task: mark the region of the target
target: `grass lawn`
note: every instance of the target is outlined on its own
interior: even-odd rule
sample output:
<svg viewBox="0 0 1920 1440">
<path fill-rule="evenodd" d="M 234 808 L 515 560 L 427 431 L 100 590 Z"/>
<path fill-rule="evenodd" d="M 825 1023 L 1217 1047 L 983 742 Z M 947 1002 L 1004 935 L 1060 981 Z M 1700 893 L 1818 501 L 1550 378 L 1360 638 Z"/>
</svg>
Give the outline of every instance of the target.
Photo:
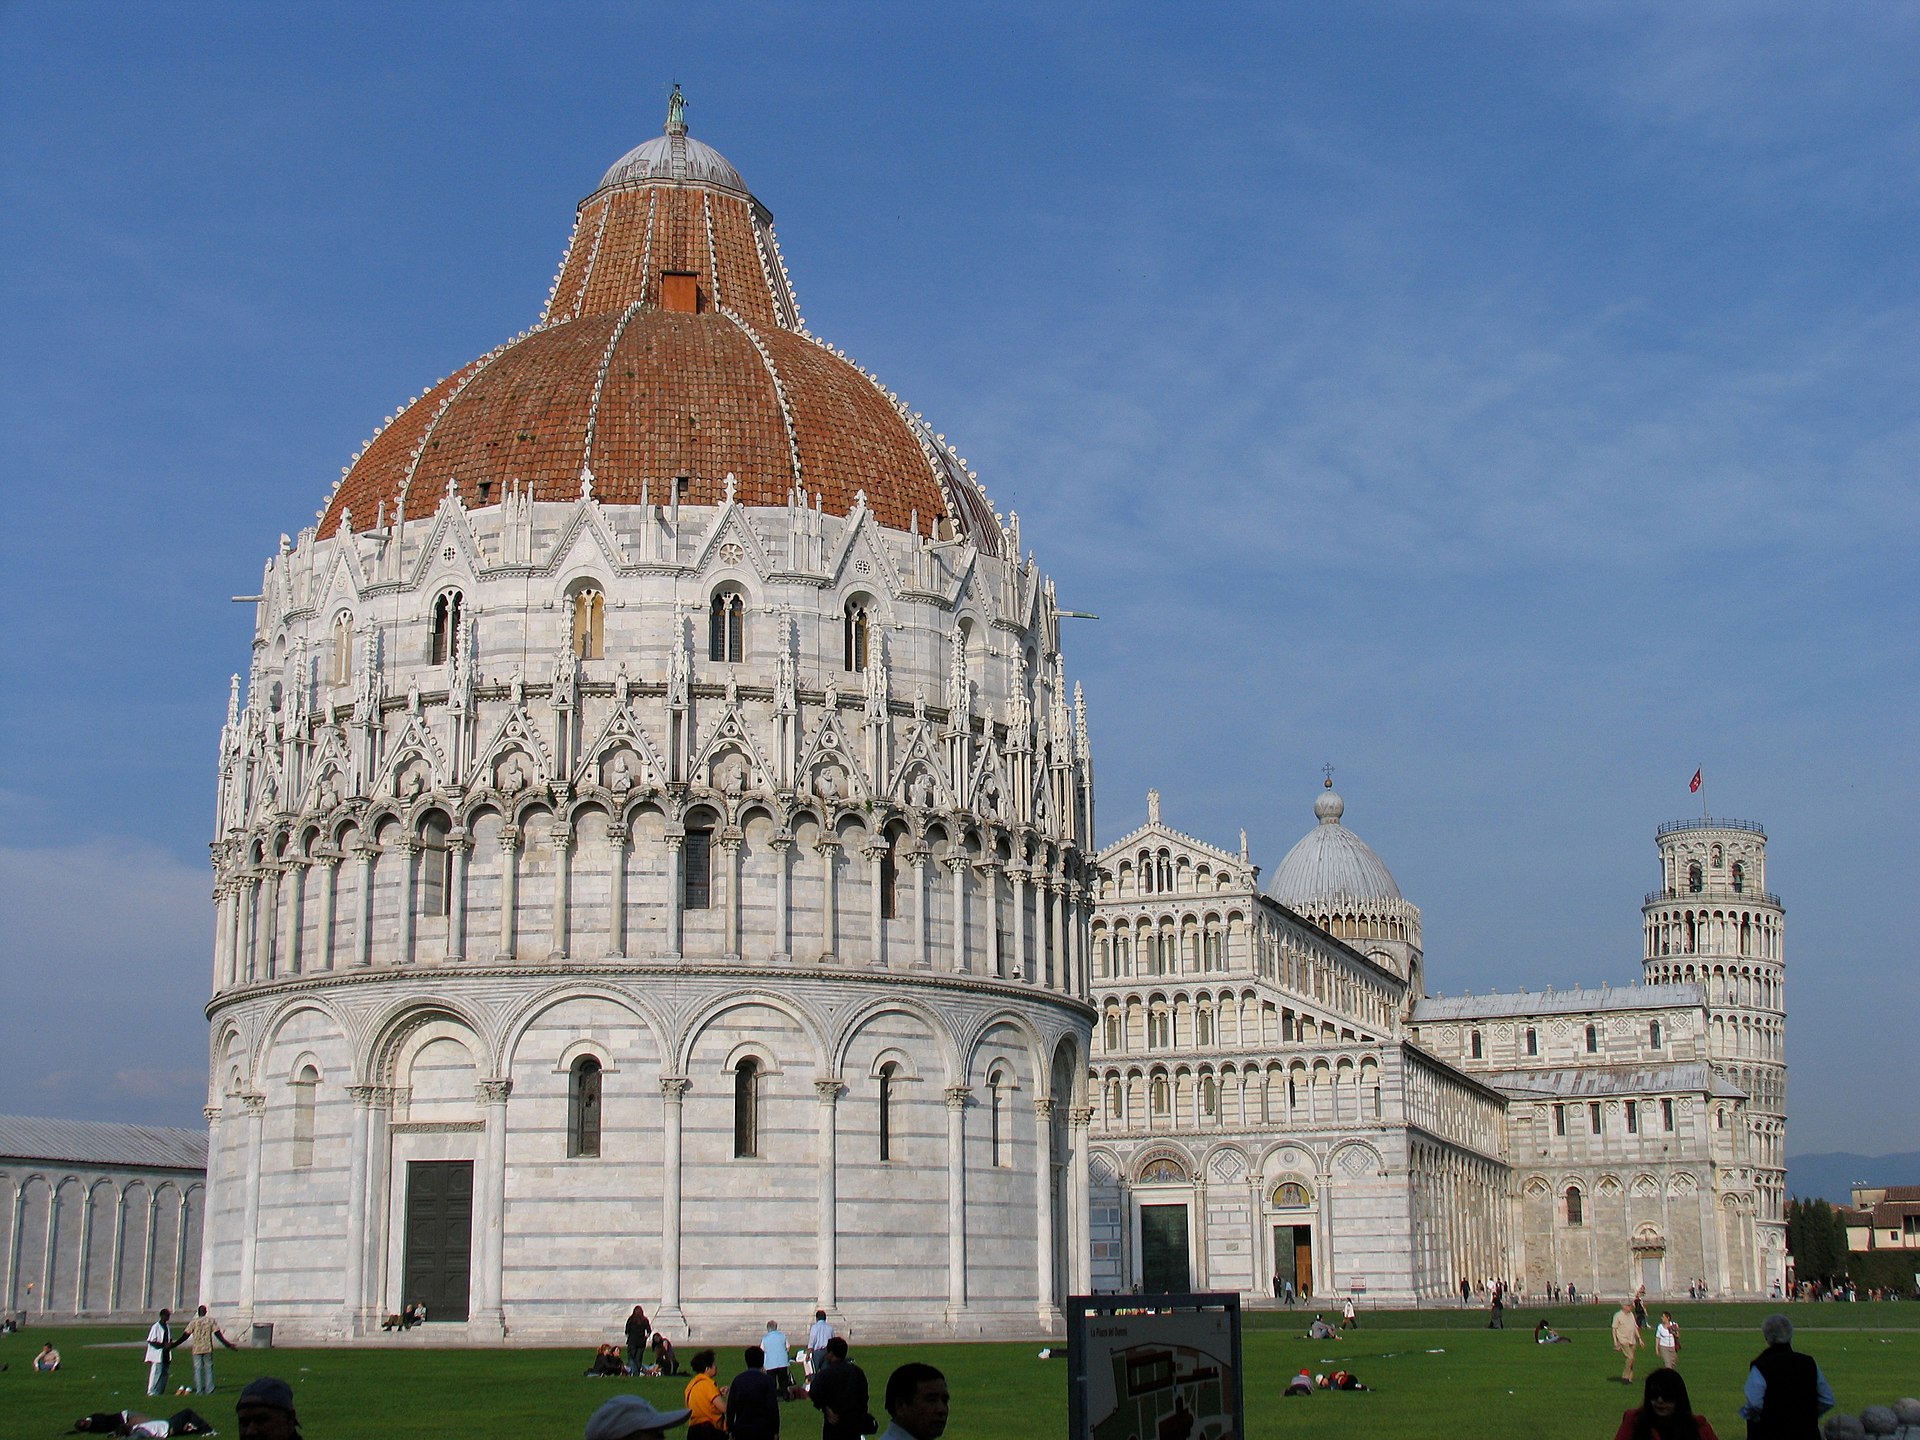
<svg viewBox="0 0 1920 1440">
<path fill-rule="evenodd" d="M 242 1383 L 265 1372 L 293 1383 L 307 1440 L 389 1440 L 464 1435 L 571 1440 L 603 1398 L 628 1387 L 664 1406 L 678 1404 L 679 1380 L 585 1380 L 590 1350 L 428 1350 L 397 1346 L 217 1354 L 219 1394 L 147 1403 L 136 1327 L 36 1329 L 0 1339 L 0 1440 L 36 1440 L 61 1434 L 82 1412 L 128 1408 L 163 1414 L 189 1402 L 231 1435 L 232 1399 Z M 1277 1437 L 1418 1437 L 1471 1434 L 1479 1440 L 1609 1437 L 1640 1389 L 1622 1387 L 1607 1335 L 1611 1306 L 1545 1307 L 1572 1345 L 1535 1347 L 1530 1337 L 1535 1311 L 1515 1310 L 1505 1332 L 1487 1331 L 1484 1311 L 1364 1312 L 1360 1329 L 1331 1343 L 1304 1340 L 1304 1312 L 1249 1313 L 1244 1338 L 1249 1440 Z M 1067 1364 L 1037 1359 L 1038 1342 L 860 1347 L 854 1353 L 873 1383 L 876 1414 L 886 1373 L 907 1357 L 927 1360 L 945 1370 L 955 1399 L 949 1434 L 957 1440 L 1027 1440 L 1065 1434 Z M 1846 1411 L 1920 1392 L 1920 1304 L 1795 1305 L 1796 1345 L 1817 1357 Z M 1702 1304 L 1676 1308 L 1683 1330 L 1682 1366 L 1695 1403 L 1729 1440 L 1744 1433 L 1736 1414 L 1748 1362 L 1759 1349 L 1758 1322 L 1773 1306 Z M 1377 1390 L 1282 1401 L 1285 1379 L 1303 1364 L 1318 1372 L 1344 1365 Z M 63 1372 L 47 1378 L 31 1372 L 31 1357 L 49 1337 L 65 1355 Z M 817 1436 L 818 1414 L 802 1402 L 786 1410 L 789 1440 Z M 720 1379 L 731 1376 L 748 1335 L 708 1337 L 722 1355 Z M 189 1358 L 180 1350 L 173 1378 L 191 1377 Z M 1652 1368 L 1648 1350 L 1637 1373 Z"/>
</svg>

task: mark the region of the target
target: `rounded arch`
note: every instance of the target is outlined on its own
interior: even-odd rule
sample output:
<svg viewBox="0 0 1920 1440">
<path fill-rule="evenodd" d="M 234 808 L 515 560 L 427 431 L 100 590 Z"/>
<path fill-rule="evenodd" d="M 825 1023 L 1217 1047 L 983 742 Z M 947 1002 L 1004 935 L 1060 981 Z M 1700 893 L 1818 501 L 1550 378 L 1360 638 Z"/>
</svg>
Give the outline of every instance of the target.
<svg viewBox="0 0 1920 1440">
<path fill-rule="evenodd" d="M 316 1013 L 346 1042 L 350 1051 L 356 1050 L 354 1029 L 323 995 L 302 994 L 285 999 L 271 1011 L 262 1026 L 249 1058 L 250 1073 L 262 1075 L 272 1049 L 288 1026 L 302 1013 Z M 280 1079 L 297 1074 L 299 1069 L 298 1058 Z M 326 1066 L 313 1059 L 322 1076 L 326 1074 Z M 303 1052 L 302 1058 L 312 1059 L 310 1052 Z"/>
<path fill-rule="evenodd" d="M 1192 1157 L 1185 1150 L 1171 1144 L 1162 1143 L 1145 1146 L 1133 1159 L 1132 1177 L 1135 1184 L 1191 1184 L 1195 1173 Z M 1178 1172 L 1177 1178 L 1167 1176 L 1159 1167 L 1171 1167 Z"/>
<path fill-rule="evenodd" d="M 613 986 L 563 983 L 551 987 L 528 998 L 506 1016 L 500 1028 L 501 1074 L 509 1074 L 520 1059 L 519 1051 L 528 1033 L 546 1013 L 565 1004 L 581 1000 L 599 1000 L 618 1007 L 633 1018 L 650 1036 L 657 1054 L 667 1054 L 666 1037 L 661 1019 L 652 1013 L 631 993 Z M 575 1040 L 563 1048 L 561 1065 L 564 1069 L 582 1050 L 583 1041 Z M 594 1051 L 612 1074 L 614 1057 L 603 1045 Z"/>
<path fill-rule="evenodd" d="M 984 1043 L 995 1029 L 1004 1026 L 1015 1031 L 1023 1040 L 1037 1091 L 1047 1080 L 1047 1041 L 1029 1015 L 1008 1007 L 1001 1007 L 983 1015 L 959 1037 L 959 1049 L 964 1058 L 964 1083 L 973 1083 Z"/>
<path fill-rule="evenodd" d="M 961 1083 L 961 1048 L 943 1016 L 915 995 L 884 995 L 868 999 L 855 1006 L 840 1022 L 828 1049 L 828 1074 L 842 1075 L 850 1049 L 864 1030 L 880 1017 L 888 1013 L 905 1014 L 920 1022 L 934 1038 L 939 1050 L 943 1084 Z M 918 1067 L 909 1066 L 907 1070 L 918 1078 Z"/>
<path fill-rule="evenodd" d="M 687 1074 L 700 1037 L 710 1029 L 718 1018 L 731 1010 L 750 1005 L 758 1005 L 778 1012 L 793 1022 L 811 1051 L 811 1061 L 817 1073 L 828 1073 L 828 1057 L 833 1052 L 816 1016 L 784 995 L 758 986 L 728 992 L 710 1000 L 688 1015 L 672 1048 L 676 1073 Z"/>
<path fill-rule="evenodd" d="M 477 1072 L 499 1075 L 497 1049 L 481 1016 L 461 1002 L 443 994 L 427 998 L 408 997 L 396 1003 L 368 1029 L 372 1038 L 362 1054 L 363 1073 L 353 1078 L 357 1083 L 392 1084 L 397 1062 L 419 1032 L 440 1023 L 460 1027 L 472 1036 L 476 1049 L 473 1059 Z"/>
</svg>

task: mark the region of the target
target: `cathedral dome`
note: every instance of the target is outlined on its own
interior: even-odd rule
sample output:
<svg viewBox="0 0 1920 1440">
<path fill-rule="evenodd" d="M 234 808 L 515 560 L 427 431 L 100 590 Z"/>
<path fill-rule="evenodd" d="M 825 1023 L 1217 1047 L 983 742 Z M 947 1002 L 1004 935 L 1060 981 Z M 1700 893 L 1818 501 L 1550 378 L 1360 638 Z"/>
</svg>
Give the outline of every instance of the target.
<svg viewBox="0 0 1920 1440">
<path fill-rule="evenodd" d="M 604 505 L 720 504 L 730 491 L 748 506 L 786 507 L 802 496 L 831 515 L 849 515 L 860 500 L 888 528 L 970 540 L 988 554 L 999 552 L 1000 526 L 982 490 L 944 438 L 875 379 L 803 327 L 768 214 L 723 156 L 688 136 L 677 94 L 665 132 L 621 157 L 582 206 L 541 324 L 450 374 L 400 409 L 350 463 L 322 512 L 317 535 L 328 539 L 345 522 L 363 531 L 383 519 L 428 517 L 451 490 L 469 510 L 499 504 L 511 493 L 559 503 L 577 499 L 586 485 Z"/>
<path fill-rule="evenodd" d="M 1345 802 L 1329 785 L 1315 801 L 1316 826 L 1298 841 L 1281 862 L 1268 885 L 1269 895 L 1296 910 L 1309 909 L 1326 900 L 1402 900 L 1401 892 L 1387 866 L 1364 841 L 1341 823 Z"/>
</svg>

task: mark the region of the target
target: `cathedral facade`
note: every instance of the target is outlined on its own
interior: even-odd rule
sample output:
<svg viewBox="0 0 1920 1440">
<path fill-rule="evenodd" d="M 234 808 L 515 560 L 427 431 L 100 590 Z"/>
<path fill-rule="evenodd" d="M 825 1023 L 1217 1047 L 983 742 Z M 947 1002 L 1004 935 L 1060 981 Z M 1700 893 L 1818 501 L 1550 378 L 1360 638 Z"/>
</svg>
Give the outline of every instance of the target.
<svg viewBox="0 0 1920 1440">
<path fill-rule="evenodd" d="M 943 434 L 803 324 L 768 212 L 721 155 L 688 135 L 677 95 L 665 132 L 621 158 L 582 204 L 541 321 L 403 404 L 348 466 L 316 518 L 266 562 L 247 683 L 236 677 L 221 741 L 204 1300 L 237 1323 L 273 1321 L 293 1340 L 361 1336 L 410 1301 L 474 1339 L 573 1337 L 642 1301 L 673 1335 L 825 1310 L 869 1337 L 1053 1329 L 1061 1295 L 1084 1287 L 1092 789 L 1085 706 L 1066 680 L 1052 587 Z"/>
<path fill-rule="evenodd" d="M 1218 848 L 1166 826 L 1151 794 L 1146 825 L 1104 849 L 1092 935 L 1093 1042 L 1090 1271 L 1098 1289 L 1224 1289 L 1409 1303 L 1501 1278 L 1536 1296 L 1572 1284 L 1582 1293 L 1675 1295 L 1702 1281 L 1712 1295 L 1766 1295 L 1784 1276 L 1784 991 L 1781 902 L 1765 889 L 1765 833 L 1755 824 L 1714 820 L 1676 822 L 1657 831 L 1663 884 L 1646 897 L 1643 982 L 1619 987 L 1447 997 L 1426 994 L 1420 916 L 1374 851 L 1342 823 L 1344 804 L 1329 786 L 1315 803 L 1315 822 L 1262 889 L 1247 853 Z"/>
</svg>

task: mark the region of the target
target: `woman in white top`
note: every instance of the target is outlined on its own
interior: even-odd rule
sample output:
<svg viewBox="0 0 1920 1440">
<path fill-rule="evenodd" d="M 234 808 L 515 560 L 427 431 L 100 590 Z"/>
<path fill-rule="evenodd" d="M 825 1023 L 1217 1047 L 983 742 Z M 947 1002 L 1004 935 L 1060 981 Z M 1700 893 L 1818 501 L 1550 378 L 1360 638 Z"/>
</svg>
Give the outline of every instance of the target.
<svg viewBox="0 0 1920 1440">
<path fill-rule="evenodd" d="M 1661 1365 L 1676 1370 L 1678 1365 L 1677 1357 L 1680 1346 L 1679 1329 L 1670 1312 L 1662 1311 L 1655 1335 L 1656 1349 Z"/>
</svg>

